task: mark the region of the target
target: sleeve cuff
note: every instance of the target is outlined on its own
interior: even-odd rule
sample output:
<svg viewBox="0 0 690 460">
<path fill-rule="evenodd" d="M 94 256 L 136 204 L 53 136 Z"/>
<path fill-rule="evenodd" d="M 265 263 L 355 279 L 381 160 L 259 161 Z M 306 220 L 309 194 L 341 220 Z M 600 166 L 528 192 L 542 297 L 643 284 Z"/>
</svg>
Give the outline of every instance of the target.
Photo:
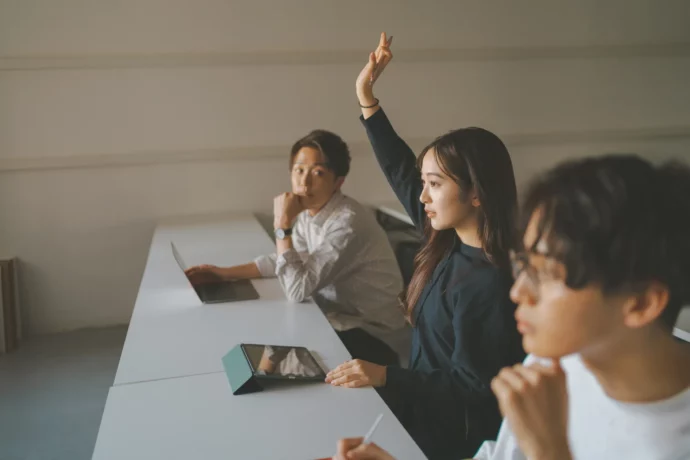
<svg viewBox="0 0 690 460">
<path fill-rule="evenodd" d="M 377 111 L 371 116 L 369 118 L 365 119 L 363 115 L 360 115 L 360 120 L 365 127 L 369 130 L 374 130 L 378 131 L 383 130 L 389 130 L 393 131 L 393 128 L 383 109 L 382 108 Z"/>
<path fill-rule="evenodd" d="M 290 265 L 296 262 L 301 262 L 302 260 L 297 251 L 293 248 L 289 249 L 282 254 L 277 257 L 275 271 L 274 275 L 279 275 L 286 265 Z"/>
<path fill-rule="evenodd" d="M 275 264 L 273 263 L 272 256 L 268 256 L 264 255 L 265 256 L 260 256 L 255 259 L 254 262 L 258 269 L 262 277 L 275 277 Z"/>
<path fill-rule="evenodd" d="M 412 371 L 396 366 L 387 366 L 386 371 L 386 382 L 385 387 L 388 388 L 403 389 L 408 379 L 408 373 Z"/>
</svg>

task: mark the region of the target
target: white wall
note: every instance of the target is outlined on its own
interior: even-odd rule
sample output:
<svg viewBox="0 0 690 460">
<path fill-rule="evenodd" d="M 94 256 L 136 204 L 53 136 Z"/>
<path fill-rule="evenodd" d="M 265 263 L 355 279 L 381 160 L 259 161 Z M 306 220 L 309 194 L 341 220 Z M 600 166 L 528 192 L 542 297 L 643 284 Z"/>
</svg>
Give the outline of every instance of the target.
<svg viewBox="0 0 690 460">
<path fill-rule="evenodd" d="M 353 81 L 382 29 L 394 35 L 395 60 L 378 85 L 377 94 L 400 132 L 416 149 L 444 131 L 465 125 L 481 125 L 501 134 L 511 149 L 519 182 L 562 158 L 611 151 L 637 151 L 656 159 L 679 155 L 690 160 L 690 6 L 684 1 L 634 0 L 527 1 L 447 1 L 425 2 L 380 1 L 60 0 L 0 0 L 0 255 L 16 255 L 22 259 L 22 290 L 26 321 L 32 334 L 128 322 L 155 222 L 169 215 L 237 210 L 270 211 L 270 197 L 287 188 L 287 149 L 295 139 L 316 127 L 337 131 L 351 144 L 355 160 L 346 191 L 367 203 L 393 199 L 374 162 L 358 117 Z"/>
</svg>

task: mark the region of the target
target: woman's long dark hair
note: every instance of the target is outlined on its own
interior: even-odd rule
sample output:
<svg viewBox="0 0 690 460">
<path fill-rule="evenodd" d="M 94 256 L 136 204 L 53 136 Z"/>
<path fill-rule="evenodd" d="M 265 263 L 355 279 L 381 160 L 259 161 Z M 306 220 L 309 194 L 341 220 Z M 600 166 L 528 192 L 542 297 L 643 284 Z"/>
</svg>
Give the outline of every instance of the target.
<svg viewBox="0 0 690 460">
<path fill-rule="evenodd" d="M 475 193 L 480 203 L 478 210 L 478 230 L 483 249 L 489 262 L 502 269 L 509 269 L 509 250 L 514 246 L 516 235 L 517 194 L 513 168 L 509 153 L 503 143 L 496 135 L 482 128 L 471 127 L 452 131 L 436 139 L 423 150 L 418 159 L 418 166 L 420 170 L 425 155 L 433 149 L 438 163 L 442 171 L 459 185 L 462 194 L 457 199 L 469 201 Z M 424 228 L 424 244 L 415 258 L 415 269 L 403 299 L 403 303 L 408 321 L 412 324 L 412 314 L 424 288 L 429 281 L 436 267 L 452 247 L 457 236 L 455 229 L 434 230 L 427 217 Z"/>
</svg>

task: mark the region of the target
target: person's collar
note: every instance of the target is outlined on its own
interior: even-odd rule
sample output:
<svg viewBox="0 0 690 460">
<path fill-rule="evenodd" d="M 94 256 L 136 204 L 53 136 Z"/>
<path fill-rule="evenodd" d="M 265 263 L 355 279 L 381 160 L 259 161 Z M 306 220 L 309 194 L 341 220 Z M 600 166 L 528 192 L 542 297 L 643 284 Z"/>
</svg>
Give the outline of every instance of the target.
<svg viewBox="0 0 690 460">
<path fill-rule="evenodd" d="M 466 255 L 472 258 L 486 258 L 486 255 L 484 251 L 481 247 L 477 247 L 468 245 L 458 240 L 458 247 L 461 252 Z"/>
<path fill-rule="evenodd" d="M 451 251 L 455 252 L 459 252 L 472 259 L 479 259 L 488 260 L 485 251 L 480 247 L 471 246 L 461 241 L 461 239 L 455 235 L 456 236 L 453 241 L 453 245 Z"/>
<path fill-rule="evenodd" d="M 313 225 L 322 226 L 330 216 L 337 208 L 345 196 L 343 194 L 340 190 L 336 190 L 333 194 L 329 201 L 320 209 L 316 215 L 312 216 L 308 213 L 308 217 Z"/>
</svg>

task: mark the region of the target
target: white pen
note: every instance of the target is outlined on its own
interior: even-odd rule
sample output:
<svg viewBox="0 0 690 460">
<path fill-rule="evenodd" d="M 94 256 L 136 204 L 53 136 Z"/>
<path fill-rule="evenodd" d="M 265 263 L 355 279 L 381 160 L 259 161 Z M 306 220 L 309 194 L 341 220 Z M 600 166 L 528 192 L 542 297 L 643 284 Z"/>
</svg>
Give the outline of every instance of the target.
<svg viewBox="0 0 690 460">
<path fill-rule="evenodd" d="M 376 429 L 383 417 L 382 413 L 377 416 L 372 426 L 365 436 L 361 444 L 365 444 L 369 443 Z"/>
</svg>

